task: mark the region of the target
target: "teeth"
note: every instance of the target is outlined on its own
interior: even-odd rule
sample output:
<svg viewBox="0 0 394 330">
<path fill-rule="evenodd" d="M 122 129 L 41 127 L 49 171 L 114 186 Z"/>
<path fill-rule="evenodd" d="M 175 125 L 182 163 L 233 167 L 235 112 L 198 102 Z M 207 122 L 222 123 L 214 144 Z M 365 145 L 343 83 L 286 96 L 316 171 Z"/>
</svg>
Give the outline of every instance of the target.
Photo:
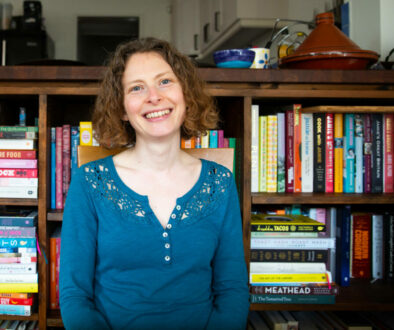
<svg viewBox="0 0 394 330">
<path fill-rule="evenodd" d="M 160 117 L 166 115 L 170 113 L 170 110 L 166 109 L 168 110 L 163 110 L 155 112 L 149 113 L 146 115 L 146 119 L 147 117 L 148 119 Z"/>
</svg>

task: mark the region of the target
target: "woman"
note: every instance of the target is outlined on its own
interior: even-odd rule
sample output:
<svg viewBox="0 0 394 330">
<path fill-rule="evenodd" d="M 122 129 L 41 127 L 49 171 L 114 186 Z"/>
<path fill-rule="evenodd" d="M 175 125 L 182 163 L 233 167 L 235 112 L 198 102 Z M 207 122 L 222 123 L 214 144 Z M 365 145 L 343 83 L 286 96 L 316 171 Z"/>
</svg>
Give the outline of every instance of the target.
<svg viewBox="0 0 394 330">
<path fill-rule="evenodd" d="M 93 121 L 97 139 L 103 146 L 112 147 L 131 146 L 115 157 L 108 157 L 82 166 L 72 181 L 65 206 L 63 221 L 60 275 L 60 304 L 63 321 L 67 329 L 245 329 L 249 305 L 246 268 L 243 253 L 240 212 L 235 183 L 228 169 L 213 162 L 193 158 L 179 148 L 181 136 L 187 138 L 215 127 L 218 117 L 211 98 L 204 91 L 204 87 L 189 59 L 182 55 L 166 42 L 150 38 L 128 42 L 118 47 L 107 69 L 97 101 Z"/>
</svg>

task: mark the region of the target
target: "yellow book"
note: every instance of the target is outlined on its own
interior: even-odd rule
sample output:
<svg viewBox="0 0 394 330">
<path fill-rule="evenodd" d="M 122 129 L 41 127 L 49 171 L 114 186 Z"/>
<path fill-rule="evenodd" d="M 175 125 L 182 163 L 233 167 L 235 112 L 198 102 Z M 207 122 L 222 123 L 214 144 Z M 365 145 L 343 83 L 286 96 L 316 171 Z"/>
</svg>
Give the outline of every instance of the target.
<svg viewBox="0 0 394 330">
<path fill-rule="evenodd" d="M 260 133 L 259 142 L 259 192 L 267 192 L 266 180 L 267 168 L 267 163 L 266 165 L 267 159 L 267 116 L 260 116 L 259 119 L 259 135 Z"/>
<path fill-rule="evenodd" d="M 324 273 L 309 273 L 301 274 L 293 273 L 295 274 L 265 273 L 250 273 L 250 284 L 267 283 L 331 283 L 331 278 L 329 272 Z"/>
<path fill-rule="evenodd" d="M 85 145 L 89 146 L 93 145 L 93 137 L 92 122 L 80 122 L 80 145 Z"/>
<path fill-rule="evenodd" d="M 278 154 L 277 149 L 278 129 L 277 122 L 277 115 L 269 115 L 267 119 L 267 184 L 267 192 L 277 192 L 277 158 Z"/>
<path fill-rule="evenodd" d="M 334 144 L 335 148 L 334 153 L 334 193 L 343 193 L 343 114 L 337 112 L 334 116 Z"/>
<path fill-rule="evenodd" d="M 251 231 L 254 232 L 324 232 L 326 229 L 326 225 L 303 215 L 283 215 L 261 214 L 251 214 Z"/>
<path fill-rule="evenodd" d="M 203 132 L 201 135 L 201 148 L 209 148 L 209 132 L 205 132 L 205 135 Z"/>
<path fill-rule="evenodd" d="M 38 292 L 38 283 L 0 283 L 0 292 L 5 293 L 30 293 L 34 293 Z"/>
</svg>

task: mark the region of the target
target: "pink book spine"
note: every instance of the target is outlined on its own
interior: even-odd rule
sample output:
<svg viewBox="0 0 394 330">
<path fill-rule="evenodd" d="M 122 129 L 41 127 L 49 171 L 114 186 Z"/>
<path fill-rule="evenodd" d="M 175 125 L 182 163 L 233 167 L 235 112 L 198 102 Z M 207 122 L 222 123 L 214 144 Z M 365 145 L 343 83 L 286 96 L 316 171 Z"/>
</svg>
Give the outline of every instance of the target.
<svg viewBox="0 0 394 330">
<path fill-rule="evenodd" d="M 218 148 L 224 148 L 224 131 L 222 130 L 218 130 Z"/>
<path fill-rule="evenodd" d="M 70 125 L 63 125 L 63 202 L 66 202 L 65 201 L 69 186 L 71 173 L 71 160 L 70 162 L 71 146 L 70 141 L 71 129 Z"/>
<path fill-rule="evenodd" d="M 385 113 L 384 116 L 384 193 L 391 193 L 394 191 L 393 170 L 393 155 L 394 151 L 393 138 L 393 131 L 394 113 Z"/>
<path fill-rule="evenodd" d="M 0 167 L 3 168 L 17 168 L 36 169 L 37 167 L 37 159 L 0 159 Z"/>
<path fill-rule="evenodd" d="M 364 156 L 363 154 L 364 162 L 364 193 L 371 193 L 371 189 L 372 165 L 372 129 L 371 114 L 365 114 L 364 117 Z"/>
<path fill-rule="evenodd" d="M 317 221 L 323 224 L 327 225 L 326 214 L 326 209 L 324 208 L 316 208 L 316 221 Z M 318 235 L 320 237 L 326 237 L 327 235 L 327 230 L 324 232 L 319 232 Z"/>
<path fill-rule="evenodd" d="M 326 162 L 325 167 L 326 165 L 325 192 L 330 193 L 334 192 L 334 117 L 332 113 L 326 113 L 326 147 L 325 145 Z"/>
<path fill-rule="evenodd" d="M 285 145 L 286 159 L 285 186 L 285 191 L 289 193 L 294 192 L 294 114 L 293 110 L 287 110 L 285 120 L 285 140 L 286 138 Z"/>
<path fill-rule="evenodd" d="M 63 160 L 62 153 L 63 131 L 62 127 L 56 127 L 56 209 L 63 209 L 63 173 L 62 166 Z"/>
<path fill-rule="evenodd" d="M 224 148 L 229 148 L 229 139 L 228 138 L 224 138 Z"/>
<path fill-rule="evenodd" d="M 0 168 L 0 178 L 4 177 L 27 178 L 36 178 L 38 177 L 38 173 L 37 169 L 24 169 L 4 168 Z"/>
<path fill-rule="evenodd" d="M 0 264 L 19 263 L 20 262 L 20 258 L 18 257 L 6 257 L 4 258 L 0 258 Z"/>
<path fill-rule="evenodd" d="M 60 254 L 61 244 L 61 240 L 60 236 L 55 238 L 56 242 L 56 264 L 55 268 L 56 274 L 56 308 L 60 308 L 59 303 L 59 278 L 60 260 Z"/>
</svg>

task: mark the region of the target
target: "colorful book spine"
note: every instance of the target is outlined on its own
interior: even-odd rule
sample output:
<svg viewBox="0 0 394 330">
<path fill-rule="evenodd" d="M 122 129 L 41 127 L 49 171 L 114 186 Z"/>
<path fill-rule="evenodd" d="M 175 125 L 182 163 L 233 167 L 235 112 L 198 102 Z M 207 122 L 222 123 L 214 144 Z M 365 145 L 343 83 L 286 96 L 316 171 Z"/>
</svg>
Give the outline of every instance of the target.
<svg viewBox="0 0 394 330">
<path fill-rule="evenodd" d="M 296 104 L 298 105 L 294 105 L 294 116 L 293 114 L 294 122 L 294 192 L 302 192 L 302 186 L 301 182 L 302 174 L 301 150 L 302 133 L 301 112 L 301 105 Z"/>
<path fill-rule="evenodd" d="M 343 191 L 346 193 L 355 193 L 355 149 L 354 126 L 354 114 L 350 113 L 346 113 L 344 117 L 344 121 L 345 125 L 344 130 L 345 145 L 344 156 L 344 170 L 343 172 L 344 176 Z"/>
<path fill-rule="evenodd" d="M 394 132 L 393 134 L 394 126 L 393 124 L 394 120 L 394 113 L 385 113 L 384 116 L 384 175 L 384 193 L 394 193 L 394 181 L 393 176 L 394 172 L 393 165 L 394 149 L 393 138 Z"/>
<path fill-rule="evenodd" d="M 354 117 L 355 131 L 354 136 L 355 134 L 355 193 L 362 193 L 363 191 L 363 148 L 364 139 L 363 126 L 363 116 L 360 114 L 355 114 Z"/>
<path fill-rule="evenodd" d="M 383 114 L 373 113 L 372 116 L 372 150 L 371 173 L 371 193 L 383 193 Z"/>
<path fill-rule="evenodd" d="M 0 274 L 0 283 L 38 283 L 38 274 Z"/>
<path fill-rule="evenodd" d="M 306 296 L 300 295 L 268 295 L 250 294 L 250 302 L 253 303 L 281 304 L 335 304 L 336 298 L 335 300 L 335 295 L 310 295 Z"/>
<path fill-rule="evenodd" d="M 252 231 L 251 233 L 251 237 L 256 237 L 254 238 L 263 237 L 277 237 L 296 238 L 303 237 L 314 238 L 318 237 L 319 232 L 260 232 Z"/>
<path fill-rule="evenodd" d="M 13 263 L 5 264 L 7 263 L 0 264 L 0 274 L 21 274 L 19 273 L 33 274 L 37 273 L 37 262 L 32 262 L 30 263 Z"/>
<path fill-rule="evenodd" d="M 0 126 L 0 132 L 38 132 L 38 126 Z"/>
<path fill-rule="evenodd" d="M 313 137 L 313 113 L 302 113 L 301 116 L 302 123 L 301 148 L 301 164 L 302 162 L 301 170 L 301 174 L 302 178 L 301 183 L 301 192 L 313 192 Z"/>
<path fill-rule="evenodd" d="M 56 176 L 56 209 L 63 209 L 63 151 L 62 153 L 63 146 L 62 148 L 63 142 L 63 131 L 62 127 L 56 127 L 56 172 L 55 170 Z"/>
<path fill-rule="evenodd" d="M 33 303 L 33 297 L 27 298 L 28 299 L 14 298 L 6 298 L 0 297 L 0 305 L 26 305 L 31 306 Z"/>
<path fill-rule="evenodd" d="M 191 149 L 195 148 L 195 138 L 192 137 L 188 139 L 184 138 L 181 138 L 181 148 L 184 149 Z"/>
<path fill-rule="evenodd" d="M 0 293 L 0 298 L 10 298 L 27 299 L 29 298 L 33 295 L 30 293 Z"/>
<path fill-rule="evenodd" d="M 30 227 L 12 226 L 14 227 L 8 226 L 0 226 L 0 238 L 4 238 L 9 237 L 32 238 L 36 237 L 36 227 Z"/>
<path fill-rule="evenodd" d="M 293 110 L 286 110 L 286 167 L 286 193 L 294 193 L 294 114 Z"/>
<path fill-rule="evenodd" d="M 384 258 L 383 252 L 384 250 L 383 245 L 384 247 L 383 234 L 383 215 L 373 214 L 372 217 L 372 237 L 371 241 L 372 241 L 371 251 L 372 255 L 371 259 L 372 269 L 372 279 L 383 279 L 383 274 L 384 268 L 383 264 Z"/>
<path fill-rule="evenodd" d="M 364 186 L 364 190 L 363 188 L 364 193 L 371 193 L 371 188 L 372 166 L 372 123 L 371 114 L 364 114 L 364 137 L 363 160 L 363 168 L 364 176 L 363 180 Z"/>
<path fill-rule="evenodd" d="M 292 286 L 282 285 L 270 285 L 264 286 L 260 285 L 256 286 L 251 286 L 250 291 L 253 294 L 255 294 L 284 295 L 282 294 L 289 295 L 336 295 L 340 292 L 338 286 L 333 283 L 329 286 L 326 284 L 309 284 L 297 286 L 291 285 Z"/>
<path fill-rule="evenodd" d="M 35 139 L 0 139 L 0 149 L 13 150 L 13 149 L 20 150 L 31 150 L 35 149 Z"/>
<path fill-rule="evenodd" d="M 229 139 L 228 137 L 229 143 L 229 148 L 233 148 L 234 150 L 233 168 L 233 172 L 231 172 L 235 175 L 237 172 L 236 173 L 237 167 L 237 142 L 236 138 L 230 137 Z"/>
<path fill-rule="evenodd" d="M 195 148 L 200 149 L 202 147 L 201 144 L 201 136 L 200 134 L 196 136 L 195 139 Z M 228 139 L 225 138 L 224 141 L 225 146 L 223 147 L 228 147 Z M 227 146 L 226 144 L 227 141 Z"/>
<path fill-rule="evenodd" d="M 354 278 L 362 278 L 369 279 L 371 276 L 371 215 L 364 213 L 353 213 L 352 216 L 352 252 L 352 266 L 351 273 Z"/>
<path fill-rule="evenodd" d="M 0 247 L 36 247 L 36 239 L 34 238 L 0 238 Z"/>
<path fill-rule="evenodd" d="M 313 130 L 314 128 L 313 137 L 313 166 L 314 170 L 313 177 L 313 192 L 325 192 L 325 155 L 325 137 L 326 133 L 325 126 L 325 113 L 314 113 L 313 116 Z"/>
<path fill-rule="evenodd" d="M 0 226 L 21 226 L 28 227 L 35 226 L 36 224 L 36 219 L 32 217 L 6 217 L 0 216 Z"/>
<path fill-rule="evenodd" d="M 80 145 L 92 145 L 93 143 L 93 137 L 92 122 L 80 122 Z"/>
<path fill-rule="evenodd" d="M 326 249 L 319 250 L 313 249 L 298 249 L 294 250 L 290 249 L 251 249 L 250 254 L 250 262 L 294 262 L 292 263 L 300 262 L 322 262 L 327 263 L 328 259 L 328 250 Z"/>
<path fill-rule="evenodd" d="M 3 159 L 36 159 L 37 157 L 37 151 L 35 150 L 0 150 L 0 158 Z"/>
<path fill-rule="evenodd" d="M 64 204 L 66 198 L 69 186 L 71 175 L 71 126 L 67 124 L 65 124 L 62 129 L 63 133 L 62 156 L 62 163 L 63 185 L 63 202 Z"/>
<path fill-rule="evenodd" d="M 273 238 L 251 238 L 251 249 L 289 249 L 294 250 L 298 249 L 302 250 L 309 249 L 315 249 L 317 250 L 322 249 L 322 250 L 326 249 L 335 248 L 335 238 Z"/>
<path fill-rule="evenodd" d="M 51 127 L 51 209 L 55 209 L 56 207 L 56 127 Z"/>
<path fill-rule="evenodd" d="M 218 130 L 210 130 L 209 133 L 209 148 L 218 148 Z"/>
<path fill-rule="evenodd" d="M 252 105 L 251 110 L 251 192 L 259 192 L 259 164 L 258 166 L 259 158 L 259 105 Z"/>
<path fill-rule="evenodd" d="M 0 187 L 0 198 L 37 198 L 38 196 L 38 187 Z"/>
<path fill-rule="evenodd" d="M 334 115 L 331 113 L 326 113 L 325 118 L 325 126 L 326 130 L 325 143 L 325 193 L 333 193 L 334 191 L 334 133 Z"/>
<path fill-rule="evenodd" d="M 4 168 L 0 168 L 0 178 L 8 178 L 6 177 L 13 178 L 36 178 L 38 177 L 38 173 L 37 169 L 14 169 L 10 168 L 8 169 Z"/>
<path fill-rule="evenodd" d="M 267 192 L 277 192 L 277 169 L 278 159 L 277 161 L 278 153 L 278 124 L 276 115 L 269 115 L 267 118 Z"/>
<path fill-rule="evenodd" d="M 37 139 L 38 137 L 38 132 L 1 132 L 0 130 L 0 139 Z"/>
<path fill-rule="evenodd" d="M 224 148 L 224 132 L 223 130 L 219 130 L 217 131 L 218 139 L 218 148 Z"/>
<path fill-rule="evenodd" d="M 343 114 L 337 112 L 334 116 L 334 139 L 335 143 L 334 158 L 334 193 L 343 193 Z"/>
<path fill-rule="evenodd" d="M 286 155 L 285 146 L 286 142 L 285 129 L 285 113 L 278 113 L 277 116 L 278 135 L 277 140 L 277 193 L 285 193 L 285 183 L 286 177 L 285 179 L 286 165 Z"/>
<path fill-rule="evenodd" d="M 209 131 L 208 133 L 207 131 L 202 134 L 201 135 L 201 148 L 209 148 Z"/>
<path fill-rule="evenodd" d="M 78 147 L 80 139 L 79 134 L 79 127 L 77 126 L 71 126 L 70 132 L 71 134 L 71 176 L 70 181 L 74 175 L 75 175 L 78 168 Z"/>
<path fill-rule="evenodd" d="M 265 285 L 269 283 L 331 283 L 331 280 L 329 272 L 324 273 L 307 273 L 303 274 L 293 273 L 295 274 L 290 273 L 286 274 L 287 273 L 250 273 L 250 284 L 261 284 Z"/>
<path fill-rule="evenodd" d="M 31 314 L 31 306 L 23 305 L 0 305 L 0 314 L 3 315 L 11 315 L 26 316 L 30 316 Z"/>
<path fill-rule="evenodd" d="M 37 159 L 0 159 L 0 167 L 3 168 L 10 168 L 21 169 L 19 168 L 26 169 L 36 169 L 37 167 Z"/>
<path fill-rule="evenodd" d="M 267 192 L 267 116 L 259 116 L 259 152 L 258 150 L 259 156 L 259 164 L 258 162 L 259 170 L 259 192 Z"/>
<path fill-rule="evenodd" d="M 350 282 L 350 239 L 351 235 L 350 231 L 351 227 L 351 215 L 350 206 L 345 206 L 345 207 L 337 209 L 337 224 L 336 253 L 337 260 L 336 265 L 336 282 L 343 286 L 349 286 Z"/>
<path fill-rule="evenodd" d="M 15 187 L 38 187 L 38 178 L 0 178 L 0 187 L 12 186 Z"/>
<path fill-rule="evenodd" d="M 326 271 L 326 267 L 325 263 L 317 262 L 313 263 L 307 262 L 300 262 L 296 263 L 288 262 L 250 262 L 249 268 L 251 273 L 311 273 L 323 273 Z"/>
</svg>

